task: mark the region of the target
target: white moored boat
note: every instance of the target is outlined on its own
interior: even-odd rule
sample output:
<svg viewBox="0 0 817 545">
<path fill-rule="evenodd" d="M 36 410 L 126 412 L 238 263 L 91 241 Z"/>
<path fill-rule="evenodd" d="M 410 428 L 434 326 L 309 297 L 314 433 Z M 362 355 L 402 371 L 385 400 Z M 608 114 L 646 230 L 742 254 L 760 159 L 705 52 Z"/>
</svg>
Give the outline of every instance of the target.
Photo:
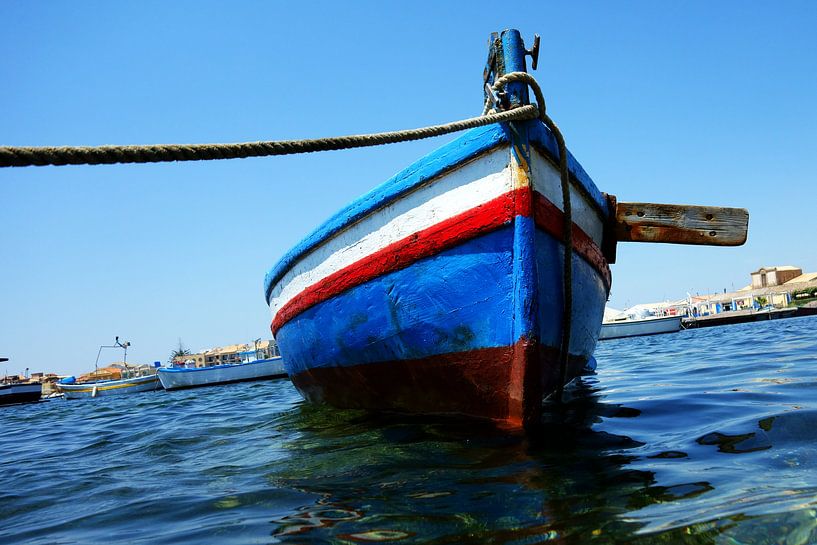
<svg viewBox="0 0 817 545">
<path fill-rule="evenodd" d="M 206 367 L 164 367 L 159 369 L 157 373 L 163 387 L 168 390 L 188 388 L 238 382 L 282 377 L 286 376 L 282 358 L 280 356 L 271 358 L 233 364 L 218 365 Z"/>
<path fill-rule="evenodd" d="M 642 336 L 678 332 L 681 327 L 681 316 L 661 316 L 645 315 L 641 316 L 613 310 L 608 308 L 605 312 L 605 316 L 598 340 L 612 339 L 625 337 Z"/>
</svg>

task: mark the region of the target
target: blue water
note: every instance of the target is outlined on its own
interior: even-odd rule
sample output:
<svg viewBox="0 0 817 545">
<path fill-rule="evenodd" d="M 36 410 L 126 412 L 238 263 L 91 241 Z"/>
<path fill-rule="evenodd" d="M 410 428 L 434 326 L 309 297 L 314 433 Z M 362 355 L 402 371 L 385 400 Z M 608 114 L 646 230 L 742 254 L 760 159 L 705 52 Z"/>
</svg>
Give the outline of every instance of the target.
<svg viewBox="0 0 817 545">
<path fill-rule="evenodd" d="M 537 436 L 504 435 L 470 422 L 371 415 L 360 411 L 341 411 L 306 404 L 286 380 L 76 401 L 59 400 L 0 408 L 0 543 L 368 543 L 647 543 L 800 544 L 817 543 L 817 317 L 684 331 L 677 334 L 602 342 L 597 351 L 598 371 L 570 388 L 568 403 L 550 408 Z"/>
</svg>

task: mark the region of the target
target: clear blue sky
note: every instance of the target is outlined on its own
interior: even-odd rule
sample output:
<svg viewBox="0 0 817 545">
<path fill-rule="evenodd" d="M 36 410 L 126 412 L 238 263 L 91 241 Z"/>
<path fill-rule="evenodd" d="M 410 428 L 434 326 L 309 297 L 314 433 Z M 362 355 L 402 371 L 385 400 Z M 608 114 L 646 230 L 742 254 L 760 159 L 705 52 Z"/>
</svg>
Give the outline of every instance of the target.
<svg viewBox="0 0 817 545">
<path fill-rule="evenodd" d="M 543 36 L 538 78 L 569 146 L 600 188 L 624 200 L 740 206 L 751 210 L 749 243 L 739 249 L 620 244 L 610 304 L 619 306 L 741 287 L 749 282 L 749 272 L 763 265 L 792 264 L 817 272 L 817 107 L 817 2 L 681 2 L 533 2 L 526 4 L 487 2 L 39 2 L 0 2 L 0 102 L 3 106 L 0 143 L 7 145 L 78 145 L 219 142 L 315 137 L 417 127 L 476 115 L 482 106 L 481 78 L 489 32 L 518 27 L 529 42 L 536 31 Z M 372 149 L 290 157 L 155 165 L 5 169 L 0 172 L 0 264 L 0 355 L 12 358 L 6 369 L 79 373 L 92 368 L 98 347 L 119 335 L 133 342 L 129 361 L 164 361 L 180 339 L 193 350 L 269 336 L 269 312 L 262 293 L 263 274 L 288 249 L 333 212 L 450 137 L 433 140 Z"/>
</svg>

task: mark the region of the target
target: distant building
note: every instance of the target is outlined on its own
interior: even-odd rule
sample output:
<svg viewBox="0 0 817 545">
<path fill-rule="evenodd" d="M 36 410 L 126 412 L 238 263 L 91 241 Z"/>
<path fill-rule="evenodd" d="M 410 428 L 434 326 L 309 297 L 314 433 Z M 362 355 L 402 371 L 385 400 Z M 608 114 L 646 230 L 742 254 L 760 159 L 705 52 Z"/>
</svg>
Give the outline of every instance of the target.
<svg viewBox="0 0 817 545">
<path fill-rule="evenodd" d="M 751 286 L 752 289 L 758 289 L 782 285 L 789 281 L 803 275 L 802 269 L 791 266 L 777 266 L 775 267 L 763 267 L 751 274 L 752 281 Z"/>
<path fill-rule="evenodd" d="M 206 366 L 240 363 L 242 360 L 240 354 L 243 351 L 247 350 L 247 345 L 241 344 L 228 345 L 230 346 L 214 348 L 204 353 Z"/>
<path fill-rule="evenodd" d="M 203 352 L 201 353 L 191 354 L 184 356 L 177 356 L 173 358 L 172 364 L 175 365 L 191 364 L 197 367 L 205 367 L 205 356 Z"/>
<path fill-rule="evenodd" d="M 817 296 L 817 273 L 803 273 L 799 267 L 789 266 L 779 266 L 775 267 L 764 267 L 751 273 L 752 283 L 735 292 L 710 294 L 702 296 L 690 296 L 687 301 L 688 315 L 703 316 L 723 312 L 753 309 L 757 310 L 766 307 L 784 308 L 790 305 L 793 301 L 806 300 Z"/>
<path fill-rule="evenodd" d="M 797 284 L 805 284 L 814 283 L 817 279 L 817 273 L 806 273 L 785 282 L 786 286 L 791 286 Z"/>
<path fill-rule="evenodd" d="M 63 376 L 52 373 L 46 373 L 41 377 L 40 382 L 42 385 L 42 391 L 43 395 L 48 395 L 53 393 L 57 393 L 56 383 L 60 380 Z"/>
<path fill-rule="evenodd" d="M 237 344 L 215 348 L 184 356 L 178 356 L 174 358 L 173 363 L 178 365 L 185 364 L 197 367 L 208 367 L 216 365 L 233 364 L 256 359 L 266 359 L 280 355 L 277 344 L 274 340 L 261 340 L 253 343 Z"/>
</svg>

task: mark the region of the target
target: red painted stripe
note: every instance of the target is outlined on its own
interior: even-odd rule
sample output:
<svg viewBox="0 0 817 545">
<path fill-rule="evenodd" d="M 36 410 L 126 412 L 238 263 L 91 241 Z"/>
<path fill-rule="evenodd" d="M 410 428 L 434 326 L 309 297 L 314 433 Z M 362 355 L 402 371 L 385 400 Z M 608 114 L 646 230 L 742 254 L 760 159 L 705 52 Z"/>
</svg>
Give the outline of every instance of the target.
<svg viewBox="0 0 817 545">
<path fill-rule="evenodd" d="M 573 223 L 573 241 L 574 251 L 584 258 L 603 278 L 609 291 L 611 284 L 611 272 L 607 261 L 599 247 L 579 226 Z M 534 195 L 533 214 L 536 225 L 560 241 L 564 240 L 564 213 L 544 196 L 535 191 Z"/>
<path fill-rule="evenodd" d="M 511 221 L 515 214 L 514 205 L 515 195 L 521 190 L 515 190 L 455 216 L 389 245 L 374 253 L 336 272 L 306 289 L 283 306 L 274 318 L 271 329 L 274 335 L 282 325 L 305 310 L 346 290 L 372 279 L 405 267 L 418 260 L 435 254 L 493 230 Z"/>
<path fill-rule="evenodd" d="M 273 335 L 287 322 L 304 311 L 348 289 L 385 274 L 404 268 L 420 259 L 431 256 L 494 230 L 509 222 L 517 215 L 529 216 L 533 214 L 536 225 L 559 240 L 563 240 L 563 213 L 542 195 L 535 192 L 532 205 L 528 187 L 511 191 L 488 202 L 393 243 L 362 259 L 330 275 L 306 289 L 286 303 L 277 313 L 271 325 Z M 604 279 L 609 289 L 611 278 L 609 267 L 599 248 L 581 228 L 574 224 L 573 229 L 574 250 L 593 266 Z"/>
</svg>

